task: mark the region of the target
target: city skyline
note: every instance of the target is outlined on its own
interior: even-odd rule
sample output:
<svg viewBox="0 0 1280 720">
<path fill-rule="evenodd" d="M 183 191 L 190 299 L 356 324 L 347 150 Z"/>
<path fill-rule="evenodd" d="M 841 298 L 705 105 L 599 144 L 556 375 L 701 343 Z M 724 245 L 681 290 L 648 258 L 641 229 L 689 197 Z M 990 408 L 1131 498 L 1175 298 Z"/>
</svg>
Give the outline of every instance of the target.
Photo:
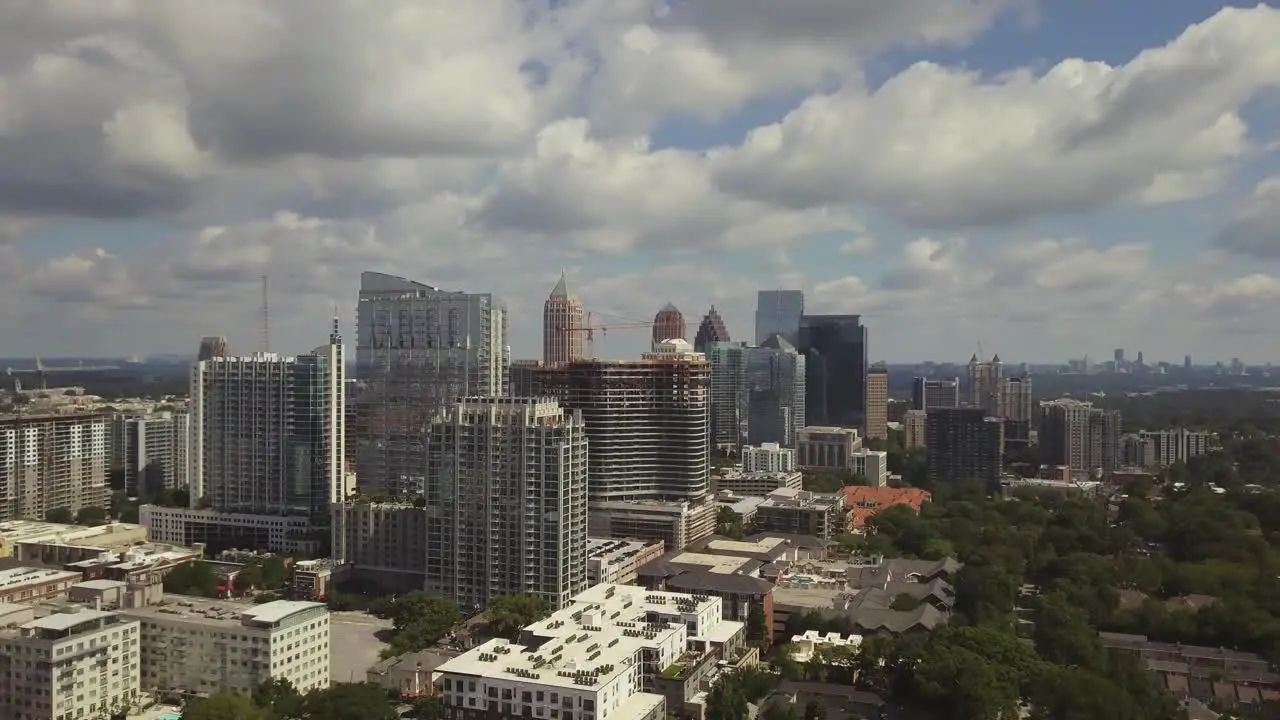
<svg viewBox="0 0 1280 720">
<path fill-rule="evenodd" d="M 199 335 L 226 336 L 235 354 L 260 350 L 261 276 L 271 277 L 272 351 L 303 353 L 338 303 L 344 336 L 355 337 L 353 303 L 363 270 L 388 273 L 506 301 L 514 357 L 541 357 L 541 306 L 563 271 L 595 323 L 648 318 L 670 301 L 691 325 L 714 304 L 733 338 L 751 338 L 757 289 L 803 289 L 808 314 L 859 314 L 870 331 L 872 360 L 966 359 L 978 342 L 1012 362 L 1107 357 L 1119 345 L 1154 361 L 1279 360 L 1270 342 L 1280 323 L 1269 310 L 1280 297 L 1279 50 L 1280 8 L 1141 1 L 1110 6 L 996 0 L 865 5 L 809 1 L 812 12 L 773 13 L 719 0 L 664 6 L 637 1 L 611 9 L 583 0 L 541 4 L 499 0 L 408 14 L 351 4 L 281 4 L 247 15 L 235 3 L 56 7 L 42 2 L 0 12 L 0 96 L 12 111 L 0 127 L 0 356 L 119 356 L 186 352 Z M 650 344 L 647 331 L 627 328 L 593 340 L 598 357 L 635 357 Z"/>
</svg>

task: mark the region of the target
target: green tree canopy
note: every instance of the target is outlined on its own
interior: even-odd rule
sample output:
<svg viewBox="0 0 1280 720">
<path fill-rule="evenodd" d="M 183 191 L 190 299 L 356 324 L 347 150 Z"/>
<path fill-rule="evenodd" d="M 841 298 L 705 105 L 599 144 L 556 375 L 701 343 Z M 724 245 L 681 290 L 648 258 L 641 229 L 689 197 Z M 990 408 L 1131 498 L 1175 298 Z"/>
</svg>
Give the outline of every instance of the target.
<svg viewBox="0 0 1280 720">
<path fill-rule="evenodd" d="M 490 631 L 496 636 L 515 639 L 524 627 L 546 617 L 550 612 L 543 598 L 531 595 L 512 595 L 497 598 L 491 602 L 486 612 Z"/>
<path fill-rule="evenodd" d="M 205 698 L 194 699 L 183 708 L 182 716 L 183 720 L 273 720 L 271 714 L 256 705 L 251 697 L 245 695 L 230 693 L 218 693 Z"/>
</svg>

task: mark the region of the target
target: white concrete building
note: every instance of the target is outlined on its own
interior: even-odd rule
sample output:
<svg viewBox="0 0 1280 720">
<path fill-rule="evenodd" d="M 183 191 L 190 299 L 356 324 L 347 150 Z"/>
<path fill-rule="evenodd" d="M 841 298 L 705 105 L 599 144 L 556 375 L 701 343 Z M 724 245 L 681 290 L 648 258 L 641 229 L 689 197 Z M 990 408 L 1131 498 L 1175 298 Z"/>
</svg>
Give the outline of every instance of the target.
<svg viewBox="0 0 1280 720">
<path fill-rule="evenodd" d="M 104 720 L 113 714 L 136 706 L 140 698 L 140 625 L 114 612 L 84 609 L 77 612 L 56 613 L 0 628 L 0 716 L 8 720 Z"/>
<path fill-rule="evenodd" d="M 322 603 L 283 600 L 254 605 L 192 597 L 169 596 L 165 603 L 124 611 L 123 616 L 141 622 L 142 642 L 141 685 L 146 689 L 215 693 L 222 692 L 249 693 L 267 679 L 287 679 L 302 693 L 330 686 L 330 613 Z"/>
<path fill-rule="evenodd" d="M 801 634 L 792 636 L 788 650 L 793 661 L 801 663 L 807 662 L 824 649 L 843 649 L 855 654 L 859 650 L 863 637 L 857 634 L 851 634 L 847 636 L 835 632 L 821 633 L 816 630 L 808 630 Z"/>
<path fill-rule="evenodd" d="M 576 596 L 567 607 L 524 629 L 528 646 L 497 638 L 442 664 L 433 675 L 434 685 L 443 692 L 446 717 L 467 720 L 483 717 L 530 717 L 548 720 L 656 720 L 666 715 L 665 696 L 655 691 L 655 677 L 675 666 L 698 663 L 709 653 L 729 653 L 743 642 L 744 623 L 722 619 L 722 600 L 714 597 L 650 591 L 634 586 L 600 584 Z"/>
<path fill-rule="evenodd" d="M 889 474 L 886 451 L 875 451 L 863 447 L 854 451 L 851 458 L 851 467 L 853 472 L 864 477 L 872 487 L 887 487 L 889 478 Z"/>
<path fill-rule="evenodd" d="M 763 443 L 758 446 L 744 446 L 741 451 L 743 471 L 747 473 L 762 472 L 776 473 L 796 471 L 796 449 L 783 447 L 778 443 Z"/>
<path fill-rule="evenodd" d="M 80 411 L 74 414 L 59 414 L 0 417 L 0 522 L 21 518 L 44 518 L 50 510 L 65 509 L 74 514 L 84 507 L 106 507 L 109 499 L 108 472 L 110 460 L 110 414 Z"/>
<path fill-rule="evenodd" d="M 285 553 L 312 553 L 319 545 L 319 540 L 308 535 L 314 528 L 311 517 L 298 515 L 269 515 L 220 512 L 214 509 L 176 508 L 152 505 L 144 505 L 139 508 L 139 521 L 147 530 L 147 537 L 154 542 L 189 546 L 223 537 L 234 538 L 237 543 L 252 545 L 254 549 Z"/>
<path fill-rule="evenodd" d="M 665 551 L 665 544 L 659 540 L 623 540 L 608 538 L 588 538 L 588 586 L 602 583 L 615 584 L 633 584 L 637 576 L 638 568 L 661 557 Z"/>
</svg>

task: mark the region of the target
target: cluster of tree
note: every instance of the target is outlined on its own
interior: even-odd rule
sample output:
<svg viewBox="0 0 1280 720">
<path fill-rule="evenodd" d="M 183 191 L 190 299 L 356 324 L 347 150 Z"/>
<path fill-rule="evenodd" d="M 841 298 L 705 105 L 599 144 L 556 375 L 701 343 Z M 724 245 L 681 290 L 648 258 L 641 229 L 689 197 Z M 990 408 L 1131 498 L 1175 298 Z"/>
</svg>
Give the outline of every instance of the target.
<svg viewBox="0 0 1280 720">
<path fill-rule="evenodd" d="M 501 637 L 513 640 L 517 638 L 521 630 L 526 626 L 544 618 L 549 614 L 550 609 L 542 598 L 530 595 L 512 595 L 500 597 L 491 602 L 485 613 L 488 631 L 496 637 Z"/>
<path fill-rule="evenodd" d="M 891 434 L 887 450 L 886 460 L 889 472 L 901 476 L 903 486 L 925 488 L 929 487 L 928 474 L 928 453 L 923 447 L 905 448 L 901 445 L 901 433 L 895 432 Z"/>
<path fill-rule="evenodd" d="M 255 590 L 278 590 L 284 587 L 288 577 L 288 570 L 283 559 L 276 556 L 270 556 L 263 558 L 254 558 L 249 560 L 235 577 L 234 582 L 237 592 L 245 592 Z"/>
<path fill-rule="evenodd" d="M 463 618 L 458 605 L 452 599 L 428 594 L 422 590 L 401 595 L 382 598 L 370 605 L 369 611 L 379 617 L 392 620 L 393 628 L 387 641 L 389 645 L 381 652 L 384 658 L 427 649 L 446 637 L 449 633 Z"/>
<path fill-rule="evenodd" d="M 1120 411 L 1126 432 L 1177 427 L 1219 430 L 1224 436 L 1256 434 L 1280 435 L 1280 404 L 1275 403 L 1276 395 L 1264 389 L 1239 388 L 1235 389 L 1201 389 L 1134 395 L 1110 395 L 1104 400 L 1098 402 L 1108 408 Z"/>
<path fill-rule="evenodd" d="M 271 680 L 257 688 L 252 695 L 221 693 L 193 700 L 183 709 L 183 720 L 395 720 L 400 717 L 415 720 L 438 720 L 441 716 L 438 698 L 428 697 L 412 700 L 409 714 L 401 715 L 396 708 L 402 704 L 398 696 L 375 684 L 363 683 L 336 683 L 327 688 L 301 694 L 286 680 Z"/>
<path fill-rule="evenodd" d="M 723 506 L 718 510 L 715 534 L 734 539 L 742 539 L 745 535 L 746 530 L 743 526 L 741 519 L 732 509 L 726 506 Z"/>
<path fill-rule="evenodd" d="M 832 469 L 809 469 L 802 471 L 803 476 L 802 480 L 804 489 L 814 492 L 827 493 L 835 493 L 845 486 L 858 485 L 864 486 L 870 484 L 864 476 L 848 470 Z"/>
<path fill-rule="evenodd" d="M 216 598 L 221 596 L 220 586 L 222 581 L 209 564 L 201 561 L 191 561 L 180 565 L 174 568 L 164 577 L 163 586 L 166 593 Z"/>
<path fill-rule="evenodd" d="M 75 524 L 90 527 L 94 527 L 106 524 L 109 520 L 108 513 L 105 508 L 93 506 L 81 507 L 76 513 L 65 507 L 54 508 L 46 512 L 45 522 L 64 524 Z"/>
<path fill-rule="evenodd" d="M 977 720 L 1018 716 L 1016 708 L 1029 707 L 1035 718 L 1096 718 L 1100 720 L 1155 720 L 1178 717 L 1176 703 L 1156 691 L 1134 657 L 1103 650 L 1099 630 L 1140 633 L 1158 640 L 1255 651 L 1274 662 L 1280 661 L 1280 494 L 1221 480 L 1223 458 L 1207 458 L 1185 467 L 1186 486 L 1176 492 L 1169 482 L 1154 488 L 1135 485 L 1119 500 L 1025 492 L 1010 502 L 990 497 L 979 483 L 938 489 L 919 515 L 907 508 L 891 507 L 872 517 L 867 537 L 844 539 L 852 551 L 934 559 L 952 555 L 965 564 L 955 577 L 956 607 L 950 625 L 929 635 L 865 638 L 861 652 L 851 658 L 820 657 L 801 667 L 787 661 L 783 648 L 776 663 L 782 678 L 853 684 L 883 694 L 899 704 L 922 704 L 940 717 Z M 837 619 L 801 613 L 789 619 L 788 635 L 811 629 L 849 633 L 853 628 Z M 1260 471 L 1267 461 L 1227 455 L 1233 473 Z M 737 699 L 721 698 L 715 720 L 736 720 Z M 1029 644 L 1017 632 L 1032 626 Z"/>
</svg>

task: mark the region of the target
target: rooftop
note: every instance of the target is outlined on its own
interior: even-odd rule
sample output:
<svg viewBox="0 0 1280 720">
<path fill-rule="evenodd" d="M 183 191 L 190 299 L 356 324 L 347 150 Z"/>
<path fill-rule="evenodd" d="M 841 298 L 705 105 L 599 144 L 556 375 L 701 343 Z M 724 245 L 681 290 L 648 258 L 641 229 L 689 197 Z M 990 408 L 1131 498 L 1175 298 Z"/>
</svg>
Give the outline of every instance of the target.
<svg viewBox="0 0 1280 720">
<path fill-rule="evenodd" d="M 817 493 L 810 491 L 787 488 L 779 488 L 772 491 L 758 507 L 759 509 L 778 508 L 821 509 L 828 509 L 837 505 L 842 500 L 838 494 Z"/>
<path fill-rule="evenodd" d="M 246 625 L 273 624 L 280 622 L 299 612 L 326 607 L 322 603 L 280 600 L 257 605 L 240 601 L 221 600 L 190 596 L 167 595 L 159 604 L 122 611 L 128 617 L 153 621 L 174 621 L 218 627 L 238 627 Z"/>
<path fill-rule="evenodd" d="M 65 579 L 77 579 L 81 577 L 81 573 L 49 568 L 18 567 L 0 571 L 0 590 L 6 590 L 30 584 L 45 583 Z"/>
<path fill-rule="evenodd" d="M 0 542 L 6 544 L 39 542 L 44 543 L 101 547 L 108 548 L 129 546 L 146 536 L 146 528 L 140 524 L 120 523 L 111 523 L 94 527 L 26 520 L 14 520 L 0 523 Z"/>
<path fill-rule="evenodd" d="M 924 504 L 930 500 L 931 494 L 927 491 L 916 488 L 901 488 L 854 486 L 847 486 L 842 489 L 846 505 L 852 509 L 854 528 L 864 527 L 868 519 L 877 512 L 889 506 L 898 505 L 908 506 L 918 513 Z"/>
<path fill-rule="evenodd" d="M 113 612 L 87 609 L 82 609 L 76 612 L 60 612 L 37 618 L 22 625 L 22 629 L 38 629 L 56 631 L 63 631 L 72 629 L 87 622 L 110 618 L 118 614 Z"/>
<path fill-rule="evenodd" d="M 605 565 L 609 565 L 629 560 L 652 546 L 663 546 L 663 541 L 641 540 L 624 540 L 605 538 L 588 538 L 588 560 L 597 560 Z"/>
<path fill-rule="evenodd" d="M 126 582 L 120 581 L 101 579 L 82 582 L 73 585 L 73 588 L 80 588 L 97 591 L 108 590 L 129 587 Z"/>
<path fill-rule="evenodd" d="M 507 678 L 513 675 L 528 684 L 572 688 L 590 688 L 604 686 L 631 670 L 634 658 L 641 649 L 661 646 L 674 635 L 686 636 L 686 624 L 711 608 L 720 617 L 721 600 L 710 596 L 650 591 L 630 585 L 600 584 L 574 597 L 569 605 L 543 620 L 525 627 L 526 637 L 534 640 L 528 646 L 501 639 L 492 640 L 440 666 L 438 672 L 480 677 Z M 698 623 L 700 631 L 710 636 L 705 639 L 715 642 L 731 636 L 742 628 L 742 623 L 731 621 L 715 623 Z M 648 622 L 647 617 L 657 617 L 656 622 Z"/>
</svg>

